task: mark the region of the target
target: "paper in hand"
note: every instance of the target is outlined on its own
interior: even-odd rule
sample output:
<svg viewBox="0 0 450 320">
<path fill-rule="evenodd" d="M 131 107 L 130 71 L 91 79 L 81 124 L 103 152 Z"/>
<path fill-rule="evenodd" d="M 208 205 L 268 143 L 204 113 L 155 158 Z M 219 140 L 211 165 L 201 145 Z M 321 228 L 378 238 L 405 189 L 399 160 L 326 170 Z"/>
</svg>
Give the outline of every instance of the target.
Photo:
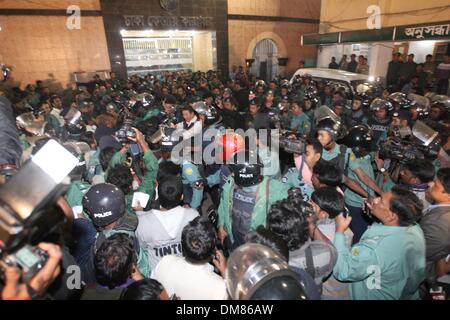
<svg viewBox="0 0 450 320">
<path fill-rule="evenodd" d="M 140 207 L 145 208 L 147 205 L 150 198 L 150 195 L 146 194 L 147 193 L 135 192 L 133 196 L 132 205 L 133 208 L 140 206 Z"/>
</svg>

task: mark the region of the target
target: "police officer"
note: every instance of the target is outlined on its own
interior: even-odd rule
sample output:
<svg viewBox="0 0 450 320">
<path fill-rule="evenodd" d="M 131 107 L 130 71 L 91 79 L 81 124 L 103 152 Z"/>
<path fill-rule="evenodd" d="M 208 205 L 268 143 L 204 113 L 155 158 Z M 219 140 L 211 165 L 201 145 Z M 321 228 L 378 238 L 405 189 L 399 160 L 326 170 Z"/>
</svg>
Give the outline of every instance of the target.
<svg viewBox="0 0 450 320">
<path fill-rule="evenodd" d="M 357 96 L 355 96 L 352 102 L 351 108 L 351 112 L 344 113 L 343 120 L 343 121 L 345 125 L 348 129 L 352 128 L 358 125 L 366 124 L 368 119 L 363 110 L 363 102 L 361 97 Z"/>
<path fill-rule="evenodd" d="M 370 129 L 365 125 L 360 125 L 350 129 L 348 135 L 344 138 L 344 142 L 347 147 L 351 148 L 356 158 L 353 167 L 363 171 L 366 176 L 375 181 L 375 176 L 372 164 L 372 158 L 370 153 L 370 149 L 372 140 L 372 135 Z M 363 213 L 364 203 L 364 198 L 360 195 L 348 188 L 344 191 L 346 205 L 352 217 L 351 228 L 354 234 L 353 243 L 358 243 L 363 233 L 367 230 L 370 221 L 368 219 Z M 348 173 L 349 178 L 355 181 L 367 191 L 369 198 L 373 198 L 375 194 L 371 187 L 361 180 L 359 176 L 352 169 Z M 376 192 L 382 192 L 378 188 Z"/>
<path fill-rule="evenodd" d="M 288 196 L 288 187 L 277 180 L 273 180 L 262 175 L 262 165 L 258 155 L 253 151 L 246 150 L 236 153 L 233 159 L 233 163 L 230 167 L 233 176 L 228 179 L 223 188 L 219 209 L 219 236 L 223 243 L 228 236 L 231 242 L 233 247 L 236 248 L 245 243 L 245 235 L 251 231 L 255 231 L 259 225 L 265 225 L 267 214 L 272 204 Z"/>
<path fill-rule="evenodd" d="M 141 250 L 135 235 L 138 223 L 137 216 L 131 214 L 127 211 L 126 206 L 125 196 L 121 190 L 112 184 L 99 184 L 92 187 L 84 196 L 82 202 L 84 212 L 88 215 L 91 220 L 83 219 L 76 219 L 73 227 L 88 233 L 96 233 L 93 237 L 83 239 L 83 246 L 90 248 L 88 252 L 76 257 L 82 271 L 82 279 L 87 283 L 96 283 L 95 274 L 94 259 L 97 250 L 105 240 L 115 234 L 120 233 L 126 234 L 133 238 L 135 243 L 135 250 L 138 257 L 137 266 L 142 275 L 149 278 L 150 274 L 148 259 L 145 250 Z M 96 228 L 92 230 L 92 224 Z"/>
<path fill-rule="evenodd" d="M 344 175 L 344 179 L 343 183 L 353 190 L 366 197 L 368 196 L 368 192 L 352 179 L 348 177 L 350 169 L 362 181 L 373 190 L 380 194 L 382 193 L 375 181 L 362 170 L 358 165 L 357 158 L 351 149 L 344 145 L 340 145 L 336 143 L 336 140 L 342 137 L 342 131 L 341 124 L 335 122 L 331 119 L 327 118 L 319 122 L 317 126 L 317 137 L 323 148 L 322 157 L 322 161 L 324 161 L 335 167 L 339 168 Z"/>
<path fill-rule="evenodd" d="M 389 116 L 389 112 L 393 111 L 393 105 L 389 101 L 377 98 L 371 103 L 370 109 L 372 113 L 367 122 L 368 126 L 372 132 L 373 138 L 371 147 L 371 151 L 376 151 L 383 142 L 387 140 L 391 120 Z"/>
<path fill-rule="evenodd" d="M 75 156 L 76 156 L 79 162 L 76 168 L 70 173 L 71 183 L 65 197 L 73 212 L 76 218 L 82 213 L 82 200 L 85 193 L 92 187 L 89 183 L 83 180 L 86 173 L 85 153 L 89 152 L 90 148 L 86 143 L 82 142 L 68 142 L 64 144 L 64 147 Z"/>
<path fill-rule="evenodd" d="M 309 117 L 304 113 L 303 108 L 300 102 L 296 101 L 294 101 L 291 106 L 291 116 L 292 116 L 290 125 L 290 129 L 295 132 L 303 136 L 309 136 L 311 129 L 311 121 Z"/>
</svg>

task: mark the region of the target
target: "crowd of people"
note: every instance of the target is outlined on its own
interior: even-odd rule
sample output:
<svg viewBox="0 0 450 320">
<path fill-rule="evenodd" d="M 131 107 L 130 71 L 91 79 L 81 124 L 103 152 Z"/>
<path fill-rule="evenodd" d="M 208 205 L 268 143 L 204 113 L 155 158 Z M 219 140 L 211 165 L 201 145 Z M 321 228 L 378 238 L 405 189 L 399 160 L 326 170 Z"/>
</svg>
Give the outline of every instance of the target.
<svg viewBox="0 0 450 320">
<path fill-rule="evenodd" d="M 407 76 L 390 65 L 387 87 L 368 86 L 366 91 L 349 94 L 342 88 L 306 75 L 291 80 L 276 79 L 267 84 L 239 67 L 226 76 L 219 72 L 171 72 L 118 79 L 113 72 L 105 81 L 98 77 L 86 84 L 78 84 L 58 95 L 40 82 L 25 89 L 11 88 L 0 96 L 0 183 L 6 183 L 51 140 L 57 141 L 79 159 L 79 164 L 70 174 L 66 192 L 57 201 L 58 210 L 66 217 L 64 223 L 37 244 L 49 255 L 46 264 L 30 281 L 21 281 L 18 267 L 3 264 L 4 281 L 0 286 L 2 299 L 197 300 L 240 298 L 338 300 L 393 299 L 430 299 L 443 288 L 450 266 L 450 98 L 436 94 L 434 87 L 422 92 L 409 86 L 419 65 Z M 248 283 L 239 277 L 252 277 L 252 263 L 274 265 L 285 273 L 254 289 L 243 290 Z M 73 266 L 80 268 L 81 287 L 67 287 L 68 270 Z M 212 149 L 212 158 L 195 161 L 195 157 Z M 408 93 L 422 94 L 428 104 L 423 104 Z M 359 68 L 353 56 L 346 68 Z M 190 143 L 200 136 L 200 144 Z"/>
</svg>

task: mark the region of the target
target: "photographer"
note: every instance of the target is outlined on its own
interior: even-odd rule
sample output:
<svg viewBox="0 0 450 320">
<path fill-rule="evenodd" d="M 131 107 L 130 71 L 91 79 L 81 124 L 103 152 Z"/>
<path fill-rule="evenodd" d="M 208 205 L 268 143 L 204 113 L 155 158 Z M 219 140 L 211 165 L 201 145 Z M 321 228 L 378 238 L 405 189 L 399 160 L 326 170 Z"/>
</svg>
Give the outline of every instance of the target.
<svg viewBox="0 0 450 320">
<path fill-rule="evenodd" d="M 427 160 L 423 160 L 417 159 L 408 161 L 400 167 L 399 176 L 399 185 L 404 188 L 411 191 L 422 201 L 424 208 L 425 212 L 430 204 L 426 199 L 426 192 L 428 188 L 429 183 L 433 182 L 435 175 L 435 169 L 432 163 Z M 389 190 L 395 185 L 393 181 L 389 180 L 383 187 L 383 190 Z"/>
<path fill-rule="evenodd" d="M 302 269 L 308 272 L 311 277 L 315 280 L 316 285 L 321 286 L 324 279 L 331 274 L 335 262 L 336 252 L 332 244 L 324 241 L 310 241 L 310 237 L 309 222 L 314 214 L 313 207 L 297 195 L 291 195 L 289 198 L 279 201 L 272 205 L 267 215 L 267 228 L 280 237 L 287 243 L 289 250 L 289 265 L 293 267 Z"/>
<path fill-rule="evenodd" d="M 140 184 L 135 190 L 130 184 L 123 186 L 128 188 L 126 195 L 127 209 L 131 211 L 132 209 L 132 201 L 134 192 L 143 192 L 153 197 L 156 184 L 156 179 L 158 168 L 158 161 L 154 154 L 150 149 L 148 144 L 143 134 L 137 128 L 131 128 L 135 133 L 135 138 L 127 138 L 136 143 L 143 152 L 142 158 L 145 169 L 145 174 L 138 176 Z M 114 169 L 117 165 L 123 165 L 127 160 L 127 154 L 129 150 L 129 145 L 124 145 L 121 151 L 117 152 L 110 161 L 106 177 L 107 182 L 118 185 L 122 185 L 123 180 L 121 178 L 122 175 Z M 135 162 L 137 158 L 135 156 L 132 161 Z M 140 209 L 139 207 L 134 209 Z"/>
<path fill-rule="evenodd" d="M 22 155 L 22 150 L 18 131 L 16 127 L 12 109 L 10 101 L 4 97 L 0 97 L 0 136 L 2 137 L 0 140 L 0 165 L 12 165 L 16 167 L 20 167 L 20 162 Z"/>
<path fill-rule="evenodd" d="M 350 225 L 353 217 L 340 215 L 336 219 L 336 232 L 334 244 L 338 252 L 338 259 L 333 271 L 337 280 L 350 282 L 350 300 L 419 300 L 419 286 L 425 278 L 425 240 L 422 230 L 417 224 L 422 214 L 423 206 L 419 199 L 412 192 L 396 187 L 390 191 L 382 194 L 381 198 L 376 198 L 368 205 L 374 217 L 382 223 L 375 223 L 367 229 L 360 241 L 349 250 L 347 246 L 344 234 Z M 371 285 L 366 281 L 372 279 Z"/>
<path fill-rule="evenodd" d="M 3 288 L 0 284 L 1 294 L 1 300 L 40 300 L 45 294 L 47 289 L 58 276 L 60 273 L 60 262 L 62 255 L 60 248 L 57 245 L 48 243 L 39 243 L 38 248 L 45 251 L 48 255 L 48 260 L 42 269 L 27 283 L 20 283 L 21 275 L 21 271 L 16 267 L 6 265 L 2 265 L 4 273 L 5 281 Z"/>
</svg>

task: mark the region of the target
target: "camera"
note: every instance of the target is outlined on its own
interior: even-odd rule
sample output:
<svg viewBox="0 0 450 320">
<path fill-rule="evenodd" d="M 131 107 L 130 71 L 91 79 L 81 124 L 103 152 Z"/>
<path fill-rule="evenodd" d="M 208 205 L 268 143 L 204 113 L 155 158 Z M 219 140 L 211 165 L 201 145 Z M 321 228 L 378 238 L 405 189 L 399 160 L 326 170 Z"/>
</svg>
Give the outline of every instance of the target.
<svg viewBox="0 0 450 320">
<path fill-rule="evenodd" d="M 285 152 L 293 154 L 299 154 L 301 155 L 305 153 L 305 151 L 306 145 L 304 140 L 299 138 L 293 139 L 288 138 L 292 133 L 291 134 L 287 133 L 285 133 L 280 136 L 279 143 L 279 147 L 285 151 Z"/>
<path fill-rule="evenodd" d="M 134 130 L 132 128 L 133 121 L 131 119 L 127 118 L 128 119 L 125 119 L 122 126 L 116 133 L 116 137 L 120 143 L 125 144 L 129 143 L 130 139 L 129 138 L 133 139 L 136 138 L 136 134 Z"/>
<path fill-rule="evenodd" d="M 32 245 L 39 243 L 59 226 L 64 220 L 64 215 L 53 207 L 56 201 L 69 187 L 62 182 L 79 163 L 79 160 L 61 145 L 54 140 L 49 140 L 31 160 L 5 184 L 0 187 L 0 262 L 4 265 L 16 265 L 24 271 L 23 276 L 25 280 L 30 279 L 44 266 L 48 256 L 39 249 L 33 249 Z"/>
<path fill-rule="evenodd" d="M 23 281 L 27 282 L 32 279 L 34 275 L 42 269 L 46 263 L 48 259 L 48 255 L 46 251 L 36 248 L 36 249 L 29 245 L 26 245 L 20 249 L 12 254 L 6 256 L 3 260 L 4 263 L 10 266 L 16 266 L 20 268 L 22 272 L 22 277 Z"/>
<path fill-rule="evenodd" d="M 425 158 L 424 154 L 417 148 L 413 144 L 402 141 L 391 143 L 386 143 L 380 146 L 379 155 L 381 159 L 393 159 L 399 161 L 400 163 L 404 163 L 412 160 L 423 159 Z"/>
</svg>

